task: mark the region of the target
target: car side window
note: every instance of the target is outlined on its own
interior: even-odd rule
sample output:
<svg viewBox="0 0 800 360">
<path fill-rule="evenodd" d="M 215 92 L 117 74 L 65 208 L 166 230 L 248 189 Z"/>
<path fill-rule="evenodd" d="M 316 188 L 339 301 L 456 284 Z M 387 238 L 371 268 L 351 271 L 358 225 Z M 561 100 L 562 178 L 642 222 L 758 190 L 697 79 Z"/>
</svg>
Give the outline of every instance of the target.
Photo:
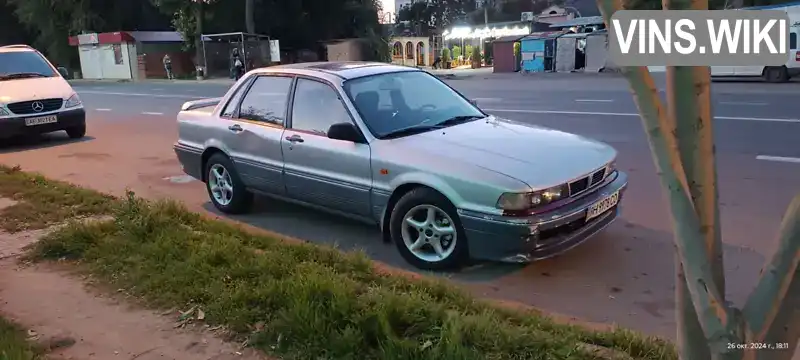
<svg viewBox="0 0 800 360">
<path fill-rule="evenodd" d="M 292 77 L 280 76 L 259 76 L 253 82 L 243 99 L 239 108 L 239 118 L 248 120 L 265 122 L 280 125 L 284 125 L 285 121 L 285 115 L 292 81 Z"/>
<path fill-rule="evenodd" d="M 231 97 L 225 107 L 221 113 L 221 117 L 231 118 L 236 115 L 236 110 L 243 95 L 249 85 L 250 81 L 246 80 L 237 88 L 235 93 Z"/>
<path fill-rule="evenodd" d="M 292 128 L 297 130 L 306 131 L 318 134 L 322 136 L 327 136 L 328 130 L 332 124 L 352 121 L 348 112 L 341 100 L 337 92 L 329 85 L 316 81 L 305 79 L 298 79 L 294 99 L 292 114 Z"/>
</svg>

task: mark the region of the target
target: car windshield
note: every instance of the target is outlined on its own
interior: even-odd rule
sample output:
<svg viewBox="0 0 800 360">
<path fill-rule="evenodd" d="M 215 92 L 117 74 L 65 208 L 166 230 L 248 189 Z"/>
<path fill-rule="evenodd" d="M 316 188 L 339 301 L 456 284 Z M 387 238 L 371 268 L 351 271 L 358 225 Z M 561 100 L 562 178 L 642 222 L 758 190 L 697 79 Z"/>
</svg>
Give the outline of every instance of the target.
<svg viewBox="0 0 800 360">
<path fill-rule="evenodd" d="M 0 52 L 0 81 L 7 80 L 25 78 L 48 77 L 58 76 L 57 74 L 47 62 L 37 52 L 31 51 L 11 51 L 9 52 Z"/>
<path fill-rule="evenodd" d="M 424 71 L 407 71 L 368 76 L 349 80 L 344 83 L 344 90 L 356 108 L 367 127 L 378 138 L 392 138 L 449 126 L 459 123 L 484 118 L 485 114 L 458 93 L 433 76 Z"/>
</svg>

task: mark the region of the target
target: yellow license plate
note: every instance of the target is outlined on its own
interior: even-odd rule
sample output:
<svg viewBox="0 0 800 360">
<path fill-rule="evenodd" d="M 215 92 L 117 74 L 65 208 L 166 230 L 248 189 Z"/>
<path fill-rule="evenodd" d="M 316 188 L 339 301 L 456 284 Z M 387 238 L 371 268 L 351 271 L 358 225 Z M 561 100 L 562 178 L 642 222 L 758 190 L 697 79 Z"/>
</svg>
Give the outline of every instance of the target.
<svg viewBox="0 0 800 360">
<path fill-rule="evenodd" d="M 587 211 L 586 222 L 604 213 L 618 204 L 620 192 L 618 191 L 609 196 L 591 205 Z"/>
</svg>

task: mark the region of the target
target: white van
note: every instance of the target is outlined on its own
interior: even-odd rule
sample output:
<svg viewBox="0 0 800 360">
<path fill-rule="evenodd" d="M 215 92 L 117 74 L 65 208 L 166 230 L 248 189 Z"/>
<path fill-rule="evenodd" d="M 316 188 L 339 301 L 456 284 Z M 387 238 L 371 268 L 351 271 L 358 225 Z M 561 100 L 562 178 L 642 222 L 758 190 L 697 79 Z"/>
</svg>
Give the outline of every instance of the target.
<svg viewBox="0 0 800 360">
<path fill-rule="evenodd" d="M 79 97 L 62 75 L 40 52 L 27 45 L 10 45 L 0 47 L 0 139 L 32 134 L 40 134 L 65 130 L 71 139 L 84 137 L 86 132 L 85 110 Z"/>
<path fill-rule="evenodd" d="M 790 3 L 792 4 L 771 5 L 747 8 L 740 9 L 743 10 L 781 10 L 786 11 L 789 16 L 790 24 L 789 51 L 789 57 L 785 65 L 781 66 L 764 66 L 760 65 L 750 66 L 711 66 L 711 75 L 715 77 L 760 77 L 769 82 L 786 82 L 792 77 L 800 75 L 800 51 L 798 48 L 798 38 L 800 35 L 800 3 Z"/>
</svg>

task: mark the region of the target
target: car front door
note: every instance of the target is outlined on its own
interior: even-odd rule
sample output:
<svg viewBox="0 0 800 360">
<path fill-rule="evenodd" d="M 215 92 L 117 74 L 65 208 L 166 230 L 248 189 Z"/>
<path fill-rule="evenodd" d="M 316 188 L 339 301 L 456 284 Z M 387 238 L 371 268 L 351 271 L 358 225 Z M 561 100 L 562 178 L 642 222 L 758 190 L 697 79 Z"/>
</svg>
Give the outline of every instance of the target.
<svg viewBox="0 0 800 360">
<path fill-rule="evenodd" d="M 338 91 L 328 84 L 320 81 L 304 78 L 298 78 L 295 88 L 289 126 L 283 134 L 284 173 L 288 196 L 306 202 L 355 215 L 370 216 L 372 177 L 370 161 L 371 157 L 369 144 L 332 139 L 326 135 L 330 125 L 347 122 L 353 123 L 353 119 L 342 101 Z"/>
<path fill-rule="evenodd" d="M 266 75 L 258 75 L 243 91 L 243 96 L 233 97 L 220 116 L 229 120 L 228 132 L 225 143 L 242 178 L 247 187 L 262 191 L 279 195 L 286 195 L 283 176 L 283 158 L 281 145 L 290 94 L 294 79 L 288 76 Z"/>
</svg>

